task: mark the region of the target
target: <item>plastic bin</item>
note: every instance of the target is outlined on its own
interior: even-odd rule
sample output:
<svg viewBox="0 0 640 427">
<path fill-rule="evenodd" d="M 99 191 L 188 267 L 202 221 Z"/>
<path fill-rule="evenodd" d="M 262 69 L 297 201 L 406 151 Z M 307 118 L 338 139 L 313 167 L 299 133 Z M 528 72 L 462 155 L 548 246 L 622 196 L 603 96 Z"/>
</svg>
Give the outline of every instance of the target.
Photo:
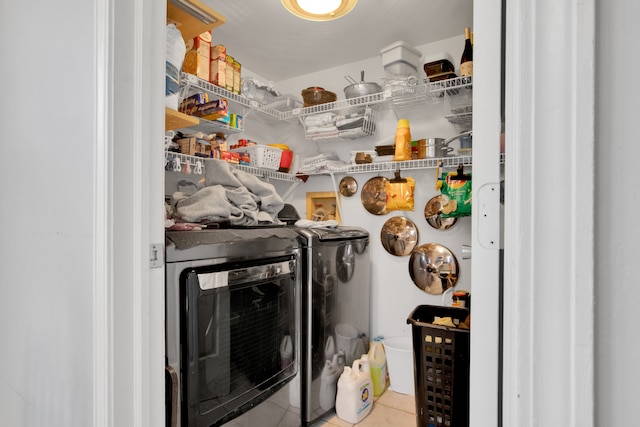
<svg viewBox="0 0 640 427">
<path fill-rule="evenodd" d="M 414 386 L 414 370 L 413 361 L 412 340 L 412 336 L 396 336 L 392 337 L 385 337 L 383 340 L 387 361 L 387 367 L 389 374 L 390 385 L 389 388 L 394 391 L 402 394 L 415 395 Z"/>
<path fill-rule="evenodd" d="M 232 149 L 231 151 L 240 153 L 247 152 L 250 157 L 250 165 L 256 167 L 272 170 L 278 170 L 280 167 L 281 158 L 283 150 L 279 148 L 263 145 L 251 145 Z"/>
<path fill-rule="evenodd" d="M 468 309 L 453 307 L 422 305 L 415 308 L 408 318 L 407 323 L 412 325 L 412 332 L 414 356 L 416 412 L 417 427 L 468 427 L 469 418 L 469 329 L 433 325 L 434 317 L 451 317 L 454 323 L 464 321 L 469 313 Z"/>
</svg>

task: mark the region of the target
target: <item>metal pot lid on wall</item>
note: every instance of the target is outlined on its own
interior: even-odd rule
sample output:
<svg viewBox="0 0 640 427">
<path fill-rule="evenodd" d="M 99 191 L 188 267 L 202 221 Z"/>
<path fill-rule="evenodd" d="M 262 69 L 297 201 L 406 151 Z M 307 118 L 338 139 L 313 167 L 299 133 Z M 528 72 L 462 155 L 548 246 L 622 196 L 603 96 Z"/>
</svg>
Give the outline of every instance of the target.
<svg viewBox="0 0 640 427">
<path fill-rule="evenodd" d="M 419 235 L 418 229 L 410 219 L 402 216 L 394 216 L 386 221 L 381 230 L 380 238 L 383 246 L 388 253 L 395 256 L 403 256 L 410 255 L 418 243 Z"/>
<path fill-rule="evenodd" d="M 445 230 L 451 228 L 457 222 L 457 218 L 442 218 L 441 214 L 442 212 L 443 200 L 442 195 L 437 195 L 430 199 L 426 204 L 424 210 L 424 215 L 427 222 L 430 226 L 436 229 L 441 230 Z"/>
<path fill-rule="evenodd" d="M 386 206 L 386 184 L 389 180 L 381 175 L 370 179 L 365 183 L 361 191 L 361 202 L 367 211 L 375 215 L 384 215 L 387 213 Z"/>
<path fill-rule="evenodd" d="M 358 187 L 357 181 L 351 176 L 346 176 L 341 179 L 339 186 L 339 191 L 342 196 L 346 197 L 350 197 L 354 195 L 357 191 Z"/>
<path fill-rule="evenodd" d="M 409 262 L 409 271 L 411 278 L 416 286 L 420 289 L 431 294 L 441 294 L 448 289 L 454 287 L 458 279 L 459 271 L 459 265 L 455 256 L 449 249 L 442 245 L 435 243 L 430 243 L 419 246 L 412 252 Z"/>
</svg>

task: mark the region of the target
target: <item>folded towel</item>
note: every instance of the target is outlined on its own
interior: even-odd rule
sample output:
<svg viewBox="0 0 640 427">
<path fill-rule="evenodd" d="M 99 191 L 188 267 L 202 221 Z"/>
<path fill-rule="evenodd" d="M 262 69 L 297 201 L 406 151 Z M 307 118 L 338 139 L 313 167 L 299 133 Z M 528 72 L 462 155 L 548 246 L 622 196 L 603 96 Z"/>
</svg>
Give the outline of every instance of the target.
<svg viewBox="0 0 640 427">
<path fill-rule="evenodd" d="M 316 126 L 308 127 L 306 130 L 307 135 L 332 132 L 338 130 L 338 128 L 334 125 L 329 125 L 327 126 Z"/>
<path fill-rule="evenodd" d="M 324 125 L 333 124 L 335 120 L 335 114 L 331 112 L 326 112 L 328 113 L 323 113 L 311 115 L 304 118 L 304 122 L 306 126 L 320 126 Z"/>
<path fill-rule="evenodd" d="M 337 220 L 315 221 L 305 219 L 301 219 L 295 222 L 295 226 L 299 227 L 310 228 L 316 228 L 335 227 L 339 226 Z"/>
<path fill-rule="evenodd" d="M 336 125 L 339 130 L 350 129 L 360 128 L 363 126 L 364 122 L 364 117 L 360 117 L 358 118 L 354 118 L 342 120 L 338 122 L 336 122 Z"/>
<path fill-rule="evenodd" d="M 307 137 L 313 140 L 318 140 L 335 138 L 339 135 L 339 131 L 337 130 L 332 132 L 321 133 L 310 135 Z"/>
</svg>

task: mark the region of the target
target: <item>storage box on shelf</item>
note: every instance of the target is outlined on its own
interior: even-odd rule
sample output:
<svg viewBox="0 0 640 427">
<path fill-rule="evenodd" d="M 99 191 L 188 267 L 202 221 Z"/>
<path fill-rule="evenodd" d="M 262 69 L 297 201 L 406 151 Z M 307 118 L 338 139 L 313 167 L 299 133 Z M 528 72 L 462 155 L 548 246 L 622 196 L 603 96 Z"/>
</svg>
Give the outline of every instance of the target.
<svg viewBox="0 0 640 427">
<path fill-rule="evenodd" d="M 278 170 L 280 166 L 280 162 L 283 150 L 279 148 L 263 145 L 249 145 L 242 147 L 236 148 L 230 151 L 241 153 L 247 152 L 250 157 L 250 166 L 272 170 Z"/>
</svg>

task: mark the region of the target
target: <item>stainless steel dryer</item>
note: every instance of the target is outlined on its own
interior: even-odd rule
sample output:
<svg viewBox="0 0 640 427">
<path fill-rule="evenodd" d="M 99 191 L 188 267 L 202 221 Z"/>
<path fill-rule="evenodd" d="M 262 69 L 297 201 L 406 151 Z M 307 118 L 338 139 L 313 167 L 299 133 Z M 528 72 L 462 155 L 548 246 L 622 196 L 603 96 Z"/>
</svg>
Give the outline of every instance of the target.
<svg viewBox="0 0 640 427">
<path fill-rule="evenodd" d="M 167 388 L 171 395 L 167 417 L 172 425 L 206 427 L 222 425 L 259 404 L 285 385 L 296 375 L 299 355 L 300 257 L 299 235 L 290 228 L 168 232 L 166 242 L 166 355 L 168 372 L 173 374 Z"/>
<path fill-rule="evenodd" d="M 369 235 L 366 230 L 354 227 L 333 227 L 329 228 L 297 228 L 301 240 L 303 267 L 302 277 L 301 344 L 300 370 L 298 379 L 300 388 L 301 425 L 309 425 L 335 407 L 337 381 L 345 366 L 368 351 L 370 328 L 370 268 Z"/>
</svg>

